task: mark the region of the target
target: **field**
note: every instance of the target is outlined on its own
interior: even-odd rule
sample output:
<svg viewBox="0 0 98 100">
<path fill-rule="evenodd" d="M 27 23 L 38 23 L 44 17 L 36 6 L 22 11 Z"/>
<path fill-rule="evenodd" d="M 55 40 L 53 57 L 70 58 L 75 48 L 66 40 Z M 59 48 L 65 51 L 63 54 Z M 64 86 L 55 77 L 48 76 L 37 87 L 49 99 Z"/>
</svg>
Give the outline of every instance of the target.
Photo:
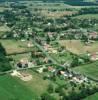
<svg viewBox="0 0 98 100">
<path fill-rule="evenodd" d="M 79 66 L 72 69 L 77 72 L 85 75 L 94 79 L 98 80 L 98 61 L 90 64 Z"/>
<path fill-rule="evenodd" d="M 71 15 L 77 12 L 75 11 L 62 11 L 50 12 L 50 13 L 46 10 L 45 10 L 41 12 L 41 14 L 49 18 L 58 18 L 62 17 L 66 15 Z"/>
<path fill-rule="evenodd" d="M 6 40 L 0 40 L 0 42 L 5 49 L 7 54 L 21 53 L 24 52 L 28 51 L 32 51 L 32 49 L 27 47 L 28 42 L 24 41 L 24 42 L 17 40 L 19 41 L 13 40 L 8 40 L 10 39 Z"/>
<path fill-rule="evenodd" d="M 12 77 L 8 75 L 2 75 L 4 76 L 0 76 L 0 99 L 3 100 L 30 100 L 32 97 L 32 99 L 36 97 L 36 96 L 33 92 L 28 89 L 28 87 L 26 87 L 15 78 Z"/>
<path fill-rule="evenodd" d="M 32 80 L 28 81 L 29 82 L 24 82 L 24 81 L 16 77 L 13 77 L 9 75 L 4 75 L 0 76 L 0 98 L 3 100 L 29 100 L 33 99 L 31 100 L 36 100 L 35 98 L 39 97 L 40 95 L 46 91 L 47 87 L 50 82 L 51 81 L 45 80 L 43 80 L 42 76 L 32 71 L 28 71 L 32 76 L 33 77 Z"/>
<path fill-rule="evenodd" d="M 98 93 L 95 93 L 95 94 L 88 97 L 83 100 L 98 100 Z"/>
<path fill-rule="evenodd" d="M 5 10 L 11 9 L 7 7 L 0 7 L 0 12 L 3 12 Z"/>
<path fill-rule="evenodd" d="M 94 52 L 98 52 L 98 45 L 97 47 L 98 43 L 98 42 L 95 42 L 87 46 L 83 44 L 80 40 L 70 40 L 72 41 L 68 40 L 61 40 L 59 43 L 63 46 L 68 50 L 72 52 L 73 53 L 78 54 L 82 54 L 88 52 L 86 51 L 93 53 Z"/>
<path fill-rule="evenodd" d="M 84 19 L 98 19 L 98 14 L 84 14 L 86 15 L 80 15 L 72 18 Z"/>
</svg>

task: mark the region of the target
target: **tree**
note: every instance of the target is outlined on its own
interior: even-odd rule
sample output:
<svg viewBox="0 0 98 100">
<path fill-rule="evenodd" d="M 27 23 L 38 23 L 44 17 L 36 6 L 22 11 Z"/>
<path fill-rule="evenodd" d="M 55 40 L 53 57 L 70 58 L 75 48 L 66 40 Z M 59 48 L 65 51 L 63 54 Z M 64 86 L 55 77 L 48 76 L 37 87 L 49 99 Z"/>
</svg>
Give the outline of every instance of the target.
<svg viewBox="0 0 98 100">
<path fill-rule="evenodd" d="M 2 72 L 7 71 L 11 69 L 11 66 L 9 62 L 9 59 L 5 57 L 7 56 L 5 56 L 6 54 L 5 50 L 2 45 L 1 43 L 0 46 L 0 71 Z"/>
<path fill-rule="evenodd" d="M 46 92 L 47 93 L 43 93 L 41 96 L 41 100 L 57 100 L 55 98 Z"/>
<path fill-rule="evenodd" d="M 51 84 L 50 83 L 47 90 L 49 93 L 53 93 L 54 91 L 54 86 Z"/>
</svg>

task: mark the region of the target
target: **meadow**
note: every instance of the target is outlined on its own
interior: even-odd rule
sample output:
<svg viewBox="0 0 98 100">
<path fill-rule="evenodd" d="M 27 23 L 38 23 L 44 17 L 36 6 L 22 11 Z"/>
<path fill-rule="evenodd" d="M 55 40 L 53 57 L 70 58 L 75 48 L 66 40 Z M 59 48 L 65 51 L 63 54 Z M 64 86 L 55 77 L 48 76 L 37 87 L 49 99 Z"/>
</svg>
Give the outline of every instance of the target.
<svg viewBox="0 0 98 100">
<path fill-rule="evenodd" d="M 98 92 L 93 95 L 89 96 L 83 100 L 98 100 Z"/>
<path fill-rule="evenodd" d="M 89 64 L 78 66 L 72 69 L 73 70 L 79 73 L 87 76 L 96 80 L 98 80 L 98 61 L 95 62 L 90 64 Z"/>
<path fill-rule="evenodd" d="M 27 70 L 29 71 L 23 71 L 26 72 L 32 75 L 32 79 L 30 81 L 26 81 L 26 82 L 17 77 L 13 77 L 10 75 L 9 74 L 3 75 L 0 76 L 0 99 L 5 100 L 32 100 L 30 99 L 34 100 L 38 100 L 36 99 L 39 98 L 42 93 L 46 92 L 47 88 L 50 83 L 50 81 L 48 80 L 43 80 L 43 79 L 42 75 L 40 75 L 37 73 L 31 70 Z"/>
<path fill-rule="evenodd" d="M 36 98 L 36 94 L 32 92 L 32 91 L 27 88 L 29 87 L 25 87 L 22 83 L 24 82 L 20 82 L 15 78 L 14 78 L 9 75 L 4 75 L 0 76 L 0 99 L 3 100 L 30 100 L 31 98 L 34 99 Z"/>
</svg>

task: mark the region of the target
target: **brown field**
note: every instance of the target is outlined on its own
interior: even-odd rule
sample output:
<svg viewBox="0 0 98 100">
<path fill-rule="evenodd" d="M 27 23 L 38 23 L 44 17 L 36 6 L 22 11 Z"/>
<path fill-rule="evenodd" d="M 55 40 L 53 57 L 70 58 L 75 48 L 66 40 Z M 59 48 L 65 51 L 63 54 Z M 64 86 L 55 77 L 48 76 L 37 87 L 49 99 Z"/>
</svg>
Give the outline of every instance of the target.
<svg viewBox="0 0 98 100">
<path fill-rule="evenodd" d="M 0 40 L 0 42 L 5 49 L 7 54 L 20 53 L 30 51 L 32 50 L 32 48 L 28 48 L 27 46 L 28 42 L 24 41 L 25 42 L 13 40 Z"/>
<path fill-rule="evenodd" d="M 75 11 L 59 11 L 53 12 L 49 12 L 45 10 L 44 10 L 40 13 L 43 15 L 47 17 L 51 18 L 55 17 L 53 18 L 58 18 L 63 16 L 66 15 L 72 15 L 72 14 L 77 12 Z"/>
<path fill-rule="evenodd" d="M 70 40 L 72 41 L 68 40 L 62 40 L 59 42 L 63 47 L 64 45 L 66 49 L 76 54 L 82 54 L 88 52 L 93 53 L 94 52 L 98 52 L 98 42 L 95 42 L 89 45 L 88 46 L 83 44 L 80 40 Z"/>
</svg>

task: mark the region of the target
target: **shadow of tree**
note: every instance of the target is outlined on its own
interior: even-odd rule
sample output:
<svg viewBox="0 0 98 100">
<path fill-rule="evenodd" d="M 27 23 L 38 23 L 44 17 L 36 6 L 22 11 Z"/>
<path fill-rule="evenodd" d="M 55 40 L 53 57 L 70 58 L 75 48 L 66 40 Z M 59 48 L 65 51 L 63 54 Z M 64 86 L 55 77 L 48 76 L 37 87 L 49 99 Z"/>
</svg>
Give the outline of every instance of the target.
<svg viewBox="0 0 98 100">
<path fill-rule="evenodd" d="M 2 72 L 7 71 L 11 69 L 11 64 L 10 66 L 9 60 L 6 56 L 6 52 L 4 48 L 0 42 L 0 72 Z"/>
</svg>

